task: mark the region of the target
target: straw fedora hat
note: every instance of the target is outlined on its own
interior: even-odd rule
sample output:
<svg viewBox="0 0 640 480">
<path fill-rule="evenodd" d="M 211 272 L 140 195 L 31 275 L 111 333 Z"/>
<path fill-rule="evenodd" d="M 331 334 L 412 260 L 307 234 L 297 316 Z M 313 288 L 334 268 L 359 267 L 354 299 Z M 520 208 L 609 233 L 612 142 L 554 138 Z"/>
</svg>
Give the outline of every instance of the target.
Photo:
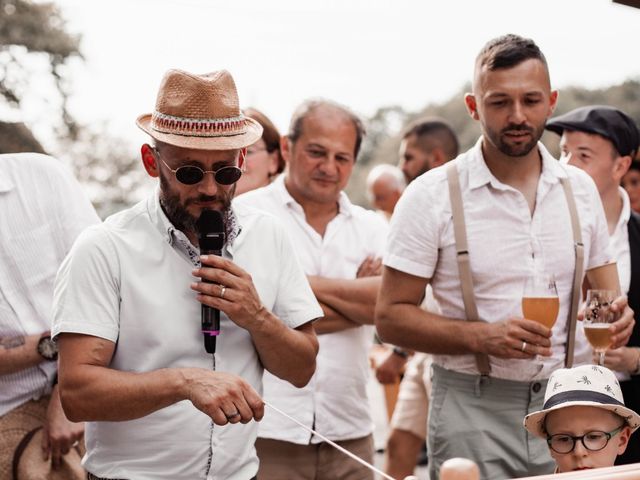
<svg viewBox="0 0 640 480">
<path fill-rule="evenodd" d="M 569 369 L 559 369 L 553 372 L 549 380 L 545 394 L 543 410 L 526 415 L 523 426 L 532 434 L 538 437 L 546 438 L 546 433 L 544 427 L 544 421 L 547 414 L 552 411 L 571 406 L 589 406 L 612 411 L 624 419 L 634 432 L 640 425 L 640 414 L 624 406 L 624 401 L 620 386 L 613 372 L 605 367 L 594 365 L 584 365 Z"/>
<path fill-rule="evenodd" d="M 86 473 L 81 464 L 81 460 L 82 456 L 79 448 L 72 448 L 67 454 L 62 457 L 60 466 L 55 471 L 52 467 L 51 460 L 44 460 L 41 445 L 43 432 L 42 428 L 37 428 L 25 436 L 15 452 L 13 463 L 13 468 L 14 480 L 86 480 Z"/>
<path fill-rule="evenodd" d="M 164 74 L 158 93 L 154 112 L 139 116 L 136 121 L 138 126 L 156 140 L 179 147 L 206 150 L 231 150 L 250 146 L 261 138 L 262 128 L 258 122 L 243 115 L 239 106 L 239 101 L 234 80 L 228 71 L 223 70 L 201 75 L 192 74 L 184 71 L 173 69 Z"/>
</svg>

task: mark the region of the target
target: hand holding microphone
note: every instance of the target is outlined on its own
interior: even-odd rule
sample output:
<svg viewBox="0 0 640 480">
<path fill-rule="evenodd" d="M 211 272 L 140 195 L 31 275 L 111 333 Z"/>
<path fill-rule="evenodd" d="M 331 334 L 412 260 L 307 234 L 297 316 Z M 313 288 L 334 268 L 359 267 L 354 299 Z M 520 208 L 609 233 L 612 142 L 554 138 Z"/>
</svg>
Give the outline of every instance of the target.
<svg viewBox="0 0 640 480">
<path fill-rule="evenodd" d="M 199 244 L 201 255 L 210 255 L 221 256 L 223 247 L 225 242 L 225 231 L 223 218 L 221 212 L 214 210 L 203 210 L 197 222 L 198 236 Z M 203 303 L 201 307 L 201 327 L 204 338 L 204 343 L 206 351 L 211 354 L 215 354 L 216 344 L 216 338 L 220 331 L 220 310 Z M 221 287 L 220 297 L 224 298 L 225 287 Z M 211 282 L 204 278 L 202 278 L 203 282 Z"/>
<path fill-rule="evenodd" d="M 221 251 L 224 244 L 224 227 L 222 223 L 220 211 L 204 210 L 201 215 L 198 225 L 202 267 L 194 270 L 193 274 L 202 280 L 198 283 L 192 283 L 191 288 L 200 294 L 196 297 L 202 304 L 202 329 L 205 340 L 205 347 L 209 353 L 215 352 L 215 342 L 220 328 L 219 319 L 220 311 L 224 312 L 230 320 L 239 326 L 249 331 L 260 326 L 268 315 L 272 314 L 263 306 L 250 275 L 231 260 L 221 257 Z M 209 221 L 206 217 L 212 217 L 220 215 L 220 223 L 216 220 L 212 222 L 216 227 L 207 227 Z M 222 243 L 217 243 L 221 237 Z M 203 227 L 200 227 L 201 219 Z"/>
</svg>

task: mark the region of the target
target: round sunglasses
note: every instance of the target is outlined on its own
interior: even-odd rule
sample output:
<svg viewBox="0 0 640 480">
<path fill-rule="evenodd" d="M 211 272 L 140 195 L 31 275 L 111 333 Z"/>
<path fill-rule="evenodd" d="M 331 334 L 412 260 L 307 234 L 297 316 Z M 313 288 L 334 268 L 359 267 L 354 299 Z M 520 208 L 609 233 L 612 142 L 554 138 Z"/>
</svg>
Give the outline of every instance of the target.
<svg viewBox="0 0 640 480">
<path fill-rule="evenodd" d="M 181 166 L 176 169 L 172 169 L 161 157 L 158 152 L 158 156 L 163 163 L 175 176 L 180 183 L 187 185 L 194 185 L 202 181 L 206 173 L 212 173 L 216 182 L 221 185 L 229 186 L 237 182 L 240 178 L 242 174 L 242 170 L 236 166 L 224 166 L 215 170 L 204 170 L 198 166 L 192 165 Z"/>
</svg>

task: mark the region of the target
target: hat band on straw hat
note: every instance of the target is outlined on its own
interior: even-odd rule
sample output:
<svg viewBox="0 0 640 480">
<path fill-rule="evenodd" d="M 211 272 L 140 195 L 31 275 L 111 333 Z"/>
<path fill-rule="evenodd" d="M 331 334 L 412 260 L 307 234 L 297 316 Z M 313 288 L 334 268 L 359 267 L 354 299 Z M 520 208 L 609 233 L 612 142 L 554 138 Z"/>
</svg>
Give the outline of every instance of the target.
<svg viewBox="0 0 640 480">
<path fill-rule="evenodd" d="M 561 404 L 569 402 L 591 402 L 609 405 L 615 405 L 625 407 L 625 405 L 611 396 L 606 394 L 592 391 L 565 391 L 557 394 L 551 397 L 544 403 L 543 410 L 549 409 Z"/>
<path fill-rule="evenodd" d="M 160 112 L 154 111 L 151 122 L 151 128 L 156 131 L 163 133 L 188 136 L 209 137 L 231 136 L 244 134 L 247 130 L 246 125 L 247 119 L 242 115 L 235 117 L 204 119 L 198 119 L 168 115 Z"/>
</svg>

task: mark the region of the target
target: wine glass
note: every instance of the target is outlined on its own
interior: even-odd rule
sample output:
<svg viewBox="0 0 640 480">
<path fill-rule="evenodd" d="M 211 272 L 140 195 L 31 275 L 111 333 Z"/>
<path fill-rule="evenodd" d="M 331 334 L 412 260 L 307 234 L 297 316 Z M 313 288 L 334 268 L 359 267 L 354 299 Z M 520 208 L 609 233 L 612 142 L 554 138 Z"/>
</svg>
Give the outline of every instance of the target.
<svg viewBox="0 0 640 480">
<path fill-rule="evenodd" d="M 524 291 L 522 299 L 522 310 L 524 318 L 535 321 L 550 329 L 552 328 L 556 321 L 559 309 L 559 301 L 554 274 L 535 273 L 526 279 Z"/>
<path fill-rule="evenodd" d="M 611 310 L 611 306 L 619 294 L 615 291 L 611 290 L 589 289 L 586 294 L 584 321 L 584 330 L 587 339 L 594 349 L 599 354 L 598 365 L 604 365 L 605 353 L 607 349 L 611 346 L 611 333 L 609 329 L 611 323 L 615 322 L 619 316 Z"/>
</svg>

